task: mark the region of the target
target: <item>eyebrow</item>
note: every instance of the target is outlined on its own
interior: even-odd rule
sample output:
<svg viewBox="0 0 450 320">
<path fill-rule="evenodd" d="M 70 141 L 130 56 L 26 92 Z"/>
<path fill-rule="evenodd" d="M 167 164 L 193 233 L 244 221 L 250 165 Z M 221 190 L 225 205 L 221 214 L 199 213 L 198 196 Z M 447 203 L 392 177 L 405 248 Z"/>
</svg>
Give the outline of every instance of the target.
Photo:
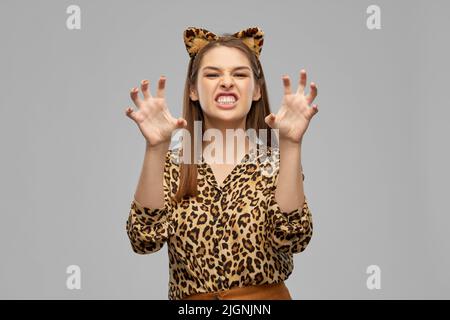
<svg viewBox="0 0 450 320">
<path fill-rule="evenodd" d="M 211 66 L 207 66 L 203 68 L 203 70 L 207 69 L 211 69 L 220 71 L 221 69 L 217 67 Z M 250 70 L 250 68 L 248 66 L 239 66 L 234 68 L 231 70 L 246 69 Z"/>
</svg>

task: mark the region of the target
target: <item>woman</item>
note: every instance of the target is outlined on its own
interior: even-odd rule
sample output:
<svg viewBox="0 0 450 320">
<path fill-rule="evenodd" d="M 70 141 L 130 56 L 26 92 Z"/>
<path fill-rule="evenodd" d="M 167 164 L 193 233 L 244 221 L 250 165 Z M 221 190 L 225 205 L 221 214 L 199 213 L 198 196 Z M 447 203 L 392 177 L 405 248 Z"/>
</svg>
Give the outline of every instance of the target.
<svg viewBox="0 0 450 320">
<path fill-rule="evenodd" d="M 126 225 L 127 232 L 134 252 L 142 254 L 157 252 L 167 241 L 170 266 L 169 299 L 292 299 L 284 282 L 293 271 L 293 254 L 303 252 L 312 237 L 312 220 L 303 189 L 303 174 L 301 166 L 301 142 L 311 119 L 318 112 L 317 105 L 310 106 L 317 94 L 317 87 L 312 82 L 310 93 L 305 96 L 306 72 L 302 69 L 298 90 L 293 94 L 288 76 L 283 77 L 284 95 L 281 107 L 276 115 L 270 112 L 264 74 L 259 60 L 264 34 L 260 28 L 248 28 L 233 34 L 218 36 L 205 29 L 191 27 L 184 31 L 184 42 L 190 57 L 184 95 L 183 118 L 175 118 L 170 114 L 165 98 L 165 77 L 160 78 L 155 98 L 149 91 L 149 82 L 145 80 L 141 82 L 142 100 L 136 87 L 131 90 L 131 97 L 138 110 L 127 108 L 125 112 L 138 126 L 146 141 L 146 149 L 143 167 Z M 172 135 L 178 128 L 184 132 L 182 148 L 169 149 Z M 257 133 L 237 136 L 242 138 L 236 151 L 234 137 L 221 143 L 220 137 L 227 137 L 227 131 Z M 201 121 L 202 142 L 196 145 L 195 121 Z M 263 138 L 259 129 L 274 129 L 278 144 L 272 146 L 271 130 Z M 211 129 L 216 131 L 214 144 L 204 137 Z M 232 153 L 232 160 L 222 164 L 220 155 Z M 261 138 L 267 140 L 268 146 L 261 144 Z M 199 153 L 199 144 L 205 149 Z"/>
</svg>

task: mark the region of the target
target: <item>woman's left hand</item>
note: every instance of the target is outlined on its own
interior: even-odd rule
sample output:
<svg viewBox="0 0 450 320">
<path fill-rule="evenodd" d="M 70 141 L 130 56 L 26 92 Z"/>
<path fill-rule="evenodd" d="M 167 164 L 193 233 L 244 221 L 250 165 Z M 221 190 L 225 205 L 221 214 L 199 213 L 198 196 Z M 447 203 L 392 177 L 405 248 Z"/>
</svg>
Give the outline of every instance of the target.
<svg viewBox="0 0 450 320">
<path fill-rule="evenodd" d="M 303 68 L 300 73 L 299 87 L 295 93 L 291 93 L 291 86 L 289 76 L 283 76 L 284 94 L 281 107 L 276 115 L 272 113 L 265 118 L 265 122 L 272 128 L 279 129 L 279 139 L 296 143 L 300 143 L 309 125 L 309 122 L 318 111 L 318 105 L 316 104 L 311 105 L 317 95 L 317 85 L 313 81 L 310 85 L 311 90 L 309 94 L 305 95 L 304 90 L 306 83 L 306 72 Z"/>
</svg>

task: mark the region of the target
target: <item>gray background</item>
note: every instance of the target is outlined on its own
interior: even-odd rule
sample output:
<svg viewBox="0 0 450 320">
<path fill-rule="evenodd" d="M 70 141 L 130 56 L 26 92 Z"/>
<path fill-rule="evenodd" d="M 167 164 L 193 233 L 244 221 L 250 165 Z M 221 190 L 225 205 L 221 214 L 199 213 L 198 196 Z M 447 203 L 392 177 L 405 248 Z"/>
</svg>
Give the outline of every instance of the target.
<svg viewBox="0 0 450 320">
<path fill-rule="evenodd" d="M 317 82 L 319 111 L 304 137 L 302 162 L 305 175 L 305 191 L 314 219 L 314 236 L 306 251 L 295 256 L 295 269 L 287 283 L 294 299 L 450 299 L 450 257 L 448 191 L 449 176 L 448 121 L 450 115 L 448 99 L 449 49 L 448 37 L 450 4 L 445 1 L 229 1 L 121 1 L 2 1 L 0 5 L 0 58 L 1 150 L 0 298 L 114 299 L 118 298 L 167 299 L 168 273 L 167 247 L 154 254 L 142 256 L 133 253 L 125 231 L 125 223 L 142 165 L 145 143 L 137 127 L 123 112 L 130 105 L 129 90 L 145 77 L 149 79 L 152 92 L 159 75 L 167 75 L 167 99 L 173 114 L 179 116 L 188 59 L 181 34 L 187 26 L 200 26 L 217 33 L 234 32 L 250 26 L 260 26 L 266 33 L 261 59 L 267 79 L 272 110 L 277 111 L 282 97 L 282 73 L 288 73 L 296 86 L 300 69 L 305 67 L 309 81 Z M 82 271 L 82 290 L 67 290 L 66 285 L 66 266 L 78 264 Z M 67 30 L 66 9 L 71 3 L 81 6 L 81 30 Z M 371 3 L 381 7 L 381 30 L 367 30 L 366 9 Z M 374 263 L 381 268 L 381 290 L 368 290 L 366 268 Z"/>
</svg>

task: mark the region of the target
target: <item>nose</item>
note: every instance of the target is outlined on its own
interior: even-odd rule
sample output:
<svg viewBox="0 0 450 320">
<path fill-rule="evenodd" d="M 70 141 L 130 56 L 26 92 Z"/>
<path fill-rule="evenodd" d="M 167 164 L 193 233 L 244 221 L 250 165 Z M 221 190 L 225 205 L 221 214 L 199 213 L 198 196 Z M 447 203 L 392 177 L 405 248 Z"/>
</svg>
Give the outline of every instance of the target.
<svg viewBox="0 0 450 320">
<path fill-rule="evenodd" d="M 232 86 L 233 84 L 232 77 L 228 75 L 224 75 L 221 82 L 221 87 L 225 87 L 227 88 Z"/>
</svg>

